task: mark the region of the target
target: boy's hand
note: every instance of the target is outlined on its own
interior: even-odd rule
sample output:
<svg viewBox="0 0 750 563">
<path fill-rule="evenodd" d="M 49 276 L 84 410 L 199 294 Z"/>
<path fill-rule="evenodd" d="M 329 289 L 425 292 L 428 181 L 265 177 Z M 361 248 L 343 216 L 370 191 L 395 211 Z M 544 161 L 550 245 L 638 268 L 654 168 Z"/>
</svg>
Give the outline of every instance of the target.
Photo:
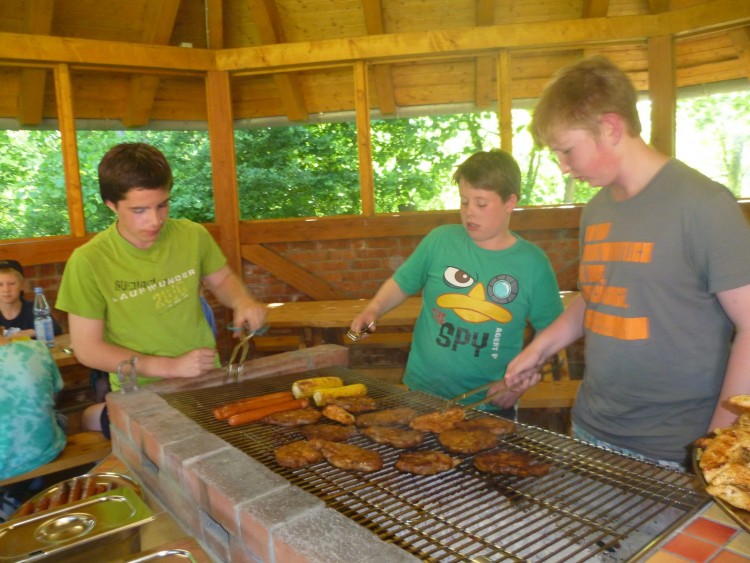
<svg viewBox="0 0 750 563">
<path fill-rule="evenodd" d="M 180 356 L 173 358 L 173 363 L 172 367 L 173 377 L 190 378 L 202 375 L 215 368 L 214 362 L 216 350 L 209 348 L 199 348 L 190 351 Z"/>
<path fill-rule="evenodd" d="M 267 309 L 266 305 L 254 300 L 246 299 L 234 309 L 234 314 L 233 323 L 235 327 L 245 327 L 252 331 L 256 331 L 264 326 L 267 313 Z M 240 338 L 244 335 L 240 332 L 235 334 L 235 338 Z"/>
</svg>

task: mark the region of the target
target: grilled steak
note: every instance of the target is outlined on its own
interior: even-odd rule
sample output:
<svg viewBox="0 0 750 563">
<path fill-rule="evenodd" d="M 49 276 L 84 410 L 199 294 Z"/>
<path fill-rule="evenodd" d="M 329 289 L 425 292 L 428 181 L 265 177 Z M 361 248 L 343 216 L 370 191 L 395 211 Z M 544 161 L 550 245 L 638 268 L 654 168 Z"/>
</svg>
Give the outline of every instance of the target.
<svg viewBox="0 0 750 563">
<path fill-rule="evenodd" d="M 395 467 L 400 471 L 421 475 L 432 475 L 452 469 L 462 462 L 460 459 L 451 457 L 443 452 L 431 450 L 426 451 L 404 452 L 395 463 Z"/>
<path fill-rule="evenodd" d="M 499 452 L 488 452 L 477 455 L 474 460 L 474 466 L 480 471 L 493 474 L 513 475 L 522 477 L 531 476 L 539 476 L 546 475 L 549 471 L 549 464 L 536 461 L 527 454 L 522 452 L 508 451 L 503 451 Z"/>
<path fill-rule="evenodd" d="M 438 435 L 438 440 L 440 444 L 452 453 L 471 454 L 484 450 L 489 449 L 497 445 L 497 437 L 493 434 L 485 430 L 466 430 L 450 429 L 442 432 Z"/>
<path fill-rule="evenodd" d="M 417 414 L 417 410 L 407 407 L 398 407 L 375 412 L 361 414 L 356 417 L 356 425 L 364 427 L 377 426 L 407 426 L 409 423 Z"/>
<path fill-rule="evenodd" d="M 341 469 L 368 472 L 376 471 L 382 468 L 383 464 L 381 456 L 376 452 L 364 449 L 350 444 L 335 442 L 319 439 L 314 439 L 309 442 L 321 451 L 326 460 L 332 465 Z"/>
<path fill-rule="evenodd" d="M 340 406 L 331 404 L 325 406 L 322 411 L 322 414 L 327 418 L 345 425 L 351 425 L 355 423 L 355 417 Z"/>
<path fill-rule="evenodd" d="M 311 408 L 305 408 L 279 412 L 271 414 L 263 418 L 262 422 L 286 427 L 290 427 L 316 423 L 321 419 L 322 415 L 317 409 Z"/>
<path fill-rule="evenodd" d="M 345 441 L 356 433 L 356 428 L 351 425 L 344 426 L 336 424 L 309 424 L 301 427 L 298 431 L 308 439 L 312 439 L 316 438 L 336 442 Z"/>
<path fill-rule="evenodd" d="M 455 407 L 442 411 L 437 411 L 421 415 L 414 418 L 409 424 L 411 428 L 422 431 L 438 433 L 454 427 L 456 423 L 464 419 L 465 411 L 463 408 Z"/>
<path fill-rule="evenodd" d="M 329 404 L 333 404 L 341 407 L 351 413 L 355 414 L 373 411 L 378 407 L 375 399 L 369 396 L 361 395 L 362 396 L 338 397 L 329 399 Z"/>
<path fill-rule="evenodd" d="M 298 468 L 322 461 L 324 458 L 320 450 L 304 439 L 297 441 L 285 444 L 276 449 L 275 453 L 275 457 L 278 464 L 284 467 L 293 468 Z"/>
<path fill-rule="evenodd" d="M 377 443 L 387 444 L 397 448 L 412 448 L 422 443 L 424 439 L 424 433 L 420 431 L 416 430 L 394 427 L 385 427 L 374 426 L 363 429 L 362 433 Z"/>
<path fill-rule="evenodd" d="M 512 434 L 515 430 L 515 424 L 513 421 L 492 416 L 483 416 L 483 417 L 461 421 L 457 422 L 454 428 L 462 430 L 485 430 L 497 436 L 502 436 Z"/>
</svg>

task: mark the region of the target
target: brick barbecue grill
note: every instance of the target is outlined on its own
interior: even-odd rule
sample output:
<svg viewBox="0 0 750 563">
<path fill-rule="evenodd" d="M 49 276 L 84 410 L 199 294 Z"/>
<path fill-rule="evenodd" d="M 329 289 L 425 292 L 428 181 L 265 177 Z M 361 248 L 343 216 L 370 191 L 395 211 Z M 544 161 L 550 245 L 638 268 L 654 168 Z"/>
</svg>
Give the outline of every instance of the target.
<svg viewBox="0 0 750 563">
<path fill-rule="evenodd" d="M 515 434 L 501 439 L 498 448 L 523 451 L 553 466 L 549 474 L 542 477 L 487 476 L 475 470 L 470 455 L 454 470 L 431 477 L 399 473 L 392 465 L 402 450 L 374 443 L 359 434 L 347 442 L 380 452 L 385 464 L 382 470 L 366 474 L 340 470 L 324 462 L 293 470 L 277 466 L 273 453 L 278 445 L 302 438 L 293 428 L 282 428 L 259 423 L 233 428 L 213 418 L 212 407 L 243 397 L 287 389 L 295 379 L 320 374 L 340 375 L 346 383 L 364 382 L 381 407 L 410 406 L 423 413 L 439 409 L 444 402 L 425 394 L 414 392 L 346 370 L 347 348 L 325 345 L 248 362 L 243 374 L 254 379 L 224 386 L 222 371 L 200 382 L 172 379 L 133 393 L 108 396 L 113 424 L 113 449 L 130 469 L 220 561 L 477 561 L 628 561 L 636 558 L 710 500 L 693 477 L 620 456 L 538 428 L 519 425 Z M 418 449 L 441 449 L 434 436 L 430 435 Z"/>
</svg>

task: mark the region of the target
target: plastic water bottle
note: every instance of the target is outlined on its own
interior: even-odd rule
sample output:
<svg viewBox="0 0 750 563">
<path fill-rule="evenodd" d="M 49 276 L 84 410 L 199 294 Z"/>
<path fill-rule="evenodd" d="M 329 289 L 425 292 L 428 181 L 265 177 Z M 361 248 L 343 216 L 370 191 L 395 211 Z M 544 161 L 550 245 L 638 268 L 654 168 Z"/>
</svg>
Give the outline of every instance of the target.
<svg viewBox="0 0 750 563">
<path fill-rule="evenodd" d="M 48 347 L 54 346 L 54 327 L 50 307 L 41 287 L 36 287 L 34 290 L 35 294 L 33 306 L 34 328 L 36 335 L 36 339 L 46 343 Z"/>
</svg>

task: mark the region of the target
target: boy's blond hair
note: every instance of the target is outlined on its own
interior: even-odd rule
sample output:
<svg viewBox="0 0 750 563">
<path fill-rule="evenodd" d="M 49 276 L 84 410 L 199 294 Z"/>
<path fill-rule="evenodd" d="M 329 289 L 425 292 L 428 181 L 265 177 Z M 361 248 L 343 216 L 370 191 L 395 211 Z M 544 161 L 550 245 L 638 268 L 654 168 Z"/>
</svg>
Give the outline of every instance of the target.
<svg viewBox="0 0 750 563">
<path fill-rule="evenodd" d="M 534 111 L 530 127 L 534 142 L 540 146 L 549 145 L 561 129 L 575 128 L 587 130 L 598 137 L 599 132 L 599 117 L 604 114 L 613 113 L 620 115 L 626 124 L 627 132 L 630 136 L 641 135 L 641 125 L 636 106 L 637 92 L 627 75 L 609 59 L 603 56 L 593 56 L 560 70 L 546 87 Z"/>
</svg>

